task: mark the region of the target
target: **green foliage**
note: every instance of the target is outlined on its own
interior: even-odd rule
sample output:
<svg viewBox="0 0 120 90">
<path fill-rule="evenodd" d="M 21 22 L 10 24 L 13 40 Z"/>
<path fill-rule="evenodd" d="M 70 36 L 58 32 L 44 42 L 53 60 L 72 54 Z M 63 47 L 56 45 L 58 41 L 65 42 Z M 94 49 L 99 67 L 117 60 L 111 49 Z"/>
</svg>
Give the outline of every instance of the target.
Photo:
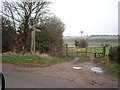
<svg viewBox="0 0 120 90">
<path fill-rule="evenodd" d="M 104 45 L 105 47 L 109 47 L 109 44 L 105 44 L 103 43 L 101 44 L 102 48 Z"/>
<path fill-rule="evenodd" d="M 75 47 L 79 47 L 80 45 L 80 44 L 77 40 L 73 41 L 75 42 Z"/>
<path fill-rule="evenodd" d="M 16 48 L 16 42 L 17 36 L 16 38 L 16 33 L 11 23 L 11 21 L 5 18 L 2 18 L 2 52 L 10 51 L 14 51 L 12 50 Z"/>
<path fill-rule="evenodd" d="M 36 36 L 36 47 L 37 51 L 40 51 L 42 53 L 48 53 L 53 56 L 62 56 L 63 54 L 63 43 L 62 34 L 64 30 L 65 27 L 64 26 L 63 22 L 59 19 L 57 17 L 53 17 L 51 18 L 50 19 L 50 20 L 46 22 L 43 26 L 42 26 L 38 28 L 42 31 L 40 33 L 38 32 Z"/>
<path fill-rule="evenodd" d="M 69 57 L 59 57 L 59 58 L 48 56 L 44 56 L 30 55 L 3 55 L 2 60 L 4 63 L 9 63 L 21 65 L 32 66 L 43 66 L 41 67 L 46 66 L 48 66 L 58 63 L 68 60 L 71 60 L 73 58 Z"/>
<path fill-rule="evenodd" d="M 41 32 L 36 32 L 36 50 L 40 52 L 41 53 L 48 53 L 49 49 L 50 37 L 48 30 L 44 29 L 41 29 Z"/>
<path fill-rule="evenodd" d="M 63 41 L 62 36 L 63 38 L 62 34 L 65 28 L 65 27 L 64 23 L 58 18 L 56 17 L 52 17 L 47 21 L 46 19 L 46 22 L 42 25 L 41 25 L 38 27 L 36 27 L 42 31 L 40 32 L 36 32 L 36 38 L 35 36 L 36 43 L 35 41 L 36 45 L 36 51 L 39 51 L 41 53 L 47 53 L 53 56 L 62 56 L 63 54 Z M 3 36 L 2 40 L 3 42 L 3 52 L 9 51 L 13 51 L 22 52 L 20 51 L 28 52 L 30 51 L 31 43 L 31 29 L 29 29 L 29 24 L 28 26 L 29 18 L 26 16 L 24 16 L 25 20 L 24 20 L 19 24 L 19 28 L 17 29 L 17 33 L 15 29 L 14 31 L 15 28 L 12 25 L 11 21 L 6 19 L 7 18 L 3 18 L 2 21 Z"/>
<path fill-rule="evenodd" d="M 3 16 L 8 18 L 12 21 L 11 24 L 14 28 L 16 35 L 17 35 L 16 44 L 11 43 L 13 47 L 14 46 L 17 47 L 17 51 L 20 52 L 18 51 L 26 52 L 30 52 L 31 44 L 31 30 L 32 30 L 31 26 L 38 25 L 39 25 L 47 20 L 50 15 L 49 11 L 51 10 L 47 7 L 52 3 L 50 1 L 46 0 L 41 0 L 38 2 L 31 2 L 33 1 L 27 2 L 21 2 L 23 1 L 16 2 L 12 1 L 14 2 L 9 2 L 7 1 L 3 2 L 3 7 L 2 14 Z M 5 38 L 9 38 L 14 40 L 15 36 L 13 39 L 12 36 L 8 36 L 7 33 L 10 35 L 11 34 L 13 34 L 12 29 L 11 32 L 7 31 L 4 36 Z M 6 51 L 12 51 L 12 50 L 6 47 L 5 44 L 4 43 L 4 47 L 7 48 L 7 49 L 3 51 L 5 52 Z M 10 45 L 5 41 L 3 41 L 7 44 L 6 45 Z M 6 22 L 1 23 L 4 24 L 6 24 Z M 12 42 L 11 40 L 8 42 Z"/>
<path fill-rule="evenodd" d="M 103 61 L 107 63 L 102 63 L 101 64 L 104 68 L 104 69 L 108 71 L 108 73 L 109 73 L 114 76 L 120 77 L 120 73 L 119 68 L 120 68 L 120 64 L 119 64 L 115 62 L 110 62 L 106 60 L 101 60 L 101 62 L 103 62 Z M 100 61 L 99 60 L 99 62 L 100 62 Z"/>
<path fill-rule="evenodd" d="M 87 40 L 81 39 L 79 43 L 76 39 L 75 42 L 75 47 L 85 48 L 88 47 L 88 42 L 86 41 Z"/>
<path fill-rule="evenodd" d="M 86 48 L 88 46 L 88 42 L 86 40 L 82 39 L 81 41 L 80 39 L 80 43 L 79 47 L 84 48 Z"/>
<path fill-rule="evenodd" d="M 109 59 L 112 61 L 116 61 L 114 62 L 120 63 L 120 46 L 114 46 L 116 47 L 111 47 L 109 51 Z"/>
</svg>

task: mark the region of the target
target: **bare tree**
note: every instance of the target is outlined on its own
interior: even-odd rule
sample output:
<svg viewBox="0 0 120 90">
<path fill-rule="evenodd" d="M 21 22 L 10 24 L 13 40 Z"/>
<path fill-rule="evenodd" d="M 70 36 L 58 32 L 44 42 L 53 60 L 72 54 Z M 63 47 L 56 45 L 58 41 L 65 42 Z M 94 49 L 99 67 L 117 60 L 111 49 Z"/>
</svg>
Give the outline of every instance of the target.
<svg viewBox="0 0 120 90">
<path fill-rule="evenodd" d="M 48 13 L 49 9 L 48 7 L 51 2 L 50 2 L 46 0 L 41 0 L 38 2 L 33 2 L 32 0 L 28 2 L 21 2 L 23 1 L 17 2 L 9 2 L 7 1 L 3 2 L 3 9 L 2 11 L 3 15 L 4 15 L 9 18 L 10 18 L 14 21 L 20 22 L 25 21 L 26 18 L 30 19 L 27 21 L 30 21 L 31 17 L 33 20 L 31 21 L 35 22 L 36 21 L 43 20 L 43 18 L 46 18 L 44 17 L 48 15 L 45 13 Z M 31 22 L 27 23 L 29 24 Z"/>
<path fill-rule="evenodd" d="M 49 8 L 48 7 L 51 2 L 50 2 L 46 0 L 41 0 L 38 2 L 33 2 L 32 0 L 28 2 L 21 2 L 23 1 L 15 2 L 9 2 L 7 1 L 3 2 L 3 8 L 2 12 L 4 16 L 11 19 L 13 23 L 14 28 L 17 32 L 19 26 L 19 29 L 20 27 L 19 32 L 21 29 L 22 35 L 23 33 L 22 38 L 23 38 L 22 40 L 24 44 L 23 45 L 24 48 L 26 49 L 28 47 L 29 43 L 28 44 L 30 37 L 30 32 L 31 34 L 30 27 L 31 20 L 32 18 L 32 23 L 31 25 L 35 24 L 39 24 L 46 19 L 47 19 L 48 14 L 49 10 Z"/>
</svg>

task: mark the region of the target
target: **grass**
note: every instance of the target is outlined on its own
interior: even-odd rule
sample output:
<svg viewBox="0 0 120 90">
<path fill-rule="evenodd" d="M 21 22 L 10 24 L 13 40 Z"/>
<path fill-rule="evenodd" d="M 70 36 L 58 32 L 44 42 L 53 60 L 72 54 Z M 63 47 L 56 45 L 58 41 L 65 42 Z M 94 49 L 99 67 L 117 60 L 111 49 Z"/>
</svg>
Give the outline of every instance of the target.
<svg viewBox="0 0 120 90">
<path fill-rule="evenodd" d="M 114 62 L 110 62 L 106 64 L 103 66 L 110 74 L 111 74 L 115 76 L 116 76 L 120 77 L 120 71 L 118 69 L 120 68 L 120 64 Z"/>
<path fill-rule="evenodd" d="M 72 53 L 68 56 L 62 57 L 57 58 L 59 57 L 44 56 L 30 55 L 2 55 L 2 61 L 6 63 L 10 63 L 18 65 L 31 66 L 43 67 L 48 66 L 55 64 L 60 63 L 64 61 L 70 60 L 77 56 L 80 56 L 80 60 L 77 61 L 77 63 L 80 63 L 91 59 L 89 58 L 91 57 L 89 53 L 86 57 L 86 54 L 85 53 L 81 53 L 79 52 L 84 52 L 87 50 L 84 48 L 68 48 L 70 53 Z M 120 78 L 120 71 L 117 69 L 120 68 L 120 64 L 119 64 L 115 62 L 110 62 L 108 57 L 109 53 L 109 48 L 106 48 L 106 57 L 99 57 L 97 56 L 96 60 L 98 63 L 100 65 L 112 75 L 115 76 L 119 76 Z M 92 53 L 96 52 L 98 53 L 102 52 L 102 48 L 88 48 L 88 52 L 94 52 Z"/>
<path fill-rule="evenodd" d="M 90 60 L 90 55 L 85 56 L 87 55 L 85 54 L 79 54 L 80 59 L 75 63 L 82 63 L 86 61 Z"/>
<path fill-rule="evenodd" d="M 20 65 L 33 66 L 39 66 L 37 67 L 42 66 L 43 67 L 44 66 L 48 66 L 59 63 L 65 61 L 72 59 L 74 56 L 74 54 L 72 57 L 72 55 L 68 57 L 66 56 L 67 57 L 62 57 L 56 58 L 58 57 L 44 56 L 30 55 L 4 55 L 2 56 L 2 60 L 4 63 L 8 63 Z"/>
<path fill-rule="evenodd" d="M 81 58 L 79 62 L 84 61 L 87 59 L 89 59 L 89 58 L 84 56 L 87 54 L 72 53 L 70 55 L 62 57 L 58 57 L 46 56 L 30 55 L 22 55 L 18 54 L 8 55 L 2 55 L 2 61 L 5 63 L 9 63 L 17 65 L 28 66 L 32 66 L 43 67 L 48 66 L 59 63 L 69 60 L 70 60 L 78 56 L 82 57 Z"/>
<path fill-rule="evenodd" d="M 103 49 L 102 47 L 95 47 L 97 48 L 93 47 L 88 47 L 87 50 L 87 52 L 96 53 L 102 53 Z M 86 52 L 86 48 L 78 48 L 74 47 L 70 47 L 67 49 L 71 52 L 75 52 L 79 53 L 82 52 Z M 109 49 L 111 48 L 107 47 L 106 48 L 106 54 L 108 57 L 109 53 Z"/>
<path fill-rule="evenodd" d="M 101 42 L 87 42 L 89 43 L 89 47 L 100 47 L 101 46 Z M 109 44 L 110 46 L 114 46 L 118 45 L 118 42 L 104 42 L 102 43 Z"/>
<path fill-rule="evenodd" d="M 86 57 L 86 53 L 79 53 L 82 52 L 86 52 L 86 49 L 84 48 L 68 48 L 69 52 L 70 52 L 75 56 L 79 56 L 80 58 L 80 60 L 78 60 L 78 64 L 80 61 L 80 63 L 87 60 L 90 60 L 90 55 L 88 53 Z"/>
<path fill-rule="evenodd" d="M 102 42 L 88 42 L 88 47 L 100 47 L 101 46 Z M 118 44 L 118 42 L 103 42 L 103 43 L 108 44 L 111 46 L 117 46 Z M 69 47 L 74 47 L 75 45 L 75 43 L 73 42 L 66 42 L 64 43 L 68 44 Z"/>
<path fill-rule="evenodd" d="M 109 61 L 109 57 L 108 56 L 106 57 L 97 57 L 96 59 L 99 65 L 101 65 L 107 72 L 108 70 L 108 73 L 114 76 L 119 77 L 120 77 L 120 71 L 118 69 L 120 68 L 120 64 L 117 63 L 113 61 L 111 61 L 113 62 Z"/>
<path fill-rule="evenodd" d="M 109 46 L 107 49 L 106 47 L 106 55 L 104 58 L 101 54 L 101 56 L 97 56 L 96 60 L 100 66 L 101 66 L 110 74 L 114 76 L 116 76 L 120 77 L 120 71 L 117 69 L 120 68 L 120 64 L 119 64 L 115 62 L 110 62 L 109 59 L 109 55 L 108 57 L 109 53 L 109 48 L 110 50 Z M 70 51 L 74 53 L 75 53 L 79 54 L 77 55 L 80 56 L 80 60 L 77 61 L 77 63 L 80 63 L 91 59 L 89 58 L 92 57 L 88 54 L 87 58 L 85 53 L 81 53 L 79 52 L 84 52 L 87 50 L 84 48 L 69 48 Z M 88 52 L 96 53 L 94 52 L 98 53 L 101 53 L 102 52 L 102 48 L 96 48 L 96 50 L 93 46 L 93 48 L 88 48 Z"/>
</svg>

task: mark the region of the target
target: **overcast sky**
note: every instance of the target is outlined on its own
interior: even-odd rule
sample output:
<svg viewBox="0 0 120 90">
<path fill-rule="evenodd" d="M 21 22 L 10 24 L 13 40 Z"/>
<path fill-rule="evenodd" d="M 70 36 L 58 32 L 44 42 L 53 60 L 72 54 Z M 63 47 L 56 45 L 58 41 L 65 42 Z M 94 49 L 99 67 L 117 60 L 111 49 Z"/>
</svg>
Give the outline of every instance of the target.
<svg viewBox="0 0 120 90">
<path fill-rule="evenodd" d="M 53 4 L 53 10 L 56 15 L 65 23 L 66 27 L 65 32 L 62 34 L 65 36 L 80 36 L 80 31 L 84 31 L 83 35 L 96 35 L 94 34 L 101 35 L 109 35 L 118 34 L 118 3 L 120 0 L 52 0 Z"/>
<path fill-rule="evenodd" d="M 118 3 L 120 0 L 50 0 L 53 2 L 52 7 L 53 12 L 65 23 L 66 27 L 66 28 L 63 34 L 65 36 L 80 36 L 80 31 L 84 31 L 83 35 L 105 35 L 114 35 L 118 34 Z"/>
</svg>

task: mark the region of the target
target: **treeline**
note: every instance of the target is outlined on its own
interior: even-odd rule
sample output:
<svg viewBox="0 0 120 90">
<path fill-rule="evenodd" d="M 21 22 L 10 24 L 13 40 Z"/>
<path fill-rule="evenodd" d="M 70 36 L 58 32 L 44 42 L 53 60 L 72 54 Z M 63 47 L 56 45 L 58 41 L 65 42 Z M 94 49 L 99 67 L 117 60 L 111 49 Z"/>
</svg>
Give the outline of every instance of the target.
<svg viewBox="0 0 120 90">
<path fill-rule="evenodd" d="M 119 36 L 117 35 L 91 35 L 88 37 L 93 37 L 102 36 L 100 37 L 105 36 Z"/>
<path fill-rule="evenodd" d="M 56 16 L 53 14 L 51 14 L 49 9 L 48 7 L 52 3 L 46 0 L 42 0 L 38 2 L 17 2 L 6 2 L 8 1 L 3 2 L 3 8 L 1 22 L 2 20 L 2 52 L 6 52 L 10 51 L 18 53 L 21 52 L 26 53 L 30 53 L 31 47 L 31 33 L 34 29 L 32 28 L 35 28 L 41 31 L 42 32 L 36 32 L 35 42 L 36 44 L 36 51 L 40 52 L 41 53 L 46 53 L 50 54 L 54 56 L 58 56 L 62 55 L 63 43 L 62 34 L 65 28 L 65 24 Z"/>
<path fill-rule="evenodd" d="M 101 37 L 108 36 L 106 37 L 115 36 L 120 36 L 119 34 L 117 35 L 88 35 L 83 37 Z M 76 36 L 64 36 L 67 37 L 78 37 Z"/>
<path fill-rule="evenodd" d="M 112 38 L 114 39 L 110 38 L 92 38 L 94 39 L 88 38 L 83 38 L 88 42 L 118 42 L 118 39 L 116 38 Z M 75 42 L 73 41 L 78 40 L 79 42 L 80 38 L 71 38 L 69 39 L 64 39 L 64 42 Z"/>
<path fill-rule="evenodd" d="M 118 42 L 118 39 L 86 39 L 86 41 L 91 42 Z"/>
</svg>

